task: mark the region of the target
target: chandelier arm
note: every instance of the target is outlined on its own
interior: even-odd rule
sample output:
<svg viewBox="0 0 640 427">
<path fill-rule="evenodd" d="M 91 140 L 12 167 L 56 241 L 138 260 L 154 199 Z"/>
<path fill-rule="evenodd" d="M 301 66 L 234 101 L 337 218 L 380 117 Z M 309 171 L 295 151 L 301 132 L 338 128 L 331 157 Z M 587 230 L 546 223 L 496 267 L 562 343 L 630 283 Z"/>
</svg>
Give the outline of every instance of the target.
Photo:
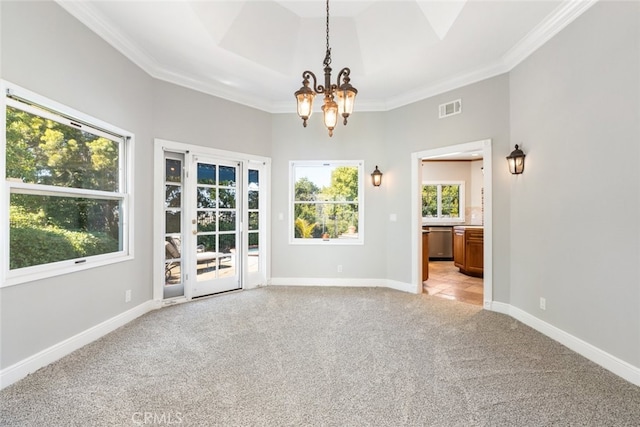
<svg viewBox="0 0 640 427">
<path fill-rule="evenodd" d="M 317 83 L 317 78 L 313 72 L 307 70 L 302 73 L 302 78 L 303 76 L 304 81 L 309 82 L 311 79 L 313 83 L 312 88 L 314 92 L 319 94 L 324 93 L 324 88 L 322 85 L 318 86 Z"/>
<path fill-rule="evenodd" d="M 343 83 L 349 83 L 350 79 L 350 68 L 346 67 L 339 71 L 336 82 L 336 84 L 339 87 L 341 84 L 341 79 Z"/>
</svg>

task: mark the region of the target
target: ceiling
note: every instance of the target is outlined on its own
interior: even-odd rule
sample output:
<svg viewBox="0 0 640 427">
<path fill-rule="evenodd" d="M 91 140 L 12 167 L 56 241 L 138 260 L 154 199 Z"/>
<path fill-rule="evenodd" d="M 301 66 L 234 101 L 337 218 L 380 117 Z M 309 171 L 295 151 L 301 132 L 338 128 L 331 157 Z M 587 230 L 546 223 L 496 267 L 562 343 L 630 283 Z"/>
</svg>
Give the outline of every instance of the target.
<svg viewBox="0 0 640 427">
<path fill-rule="evenodd" d="M 60 5 L 153 77 L 273 113 L 296 111 L 294 92 L 301 87 L 303 70 L 310 70 L 321 78 L 326 47 L 326 6 L 323 0 L 284 0 L 132 1 L 56 0 Z M 330 41 L 334 83 L 339 70 L 345 66 L 351 68 L 351 83 L 358 88 L 355 111 L 387 111 L 468 84 L 507 72 L 587 9 L 596 0 L 457 0 L 435 1 L 400 0 L 331 0 L 330 5 Z"/>
</svg>

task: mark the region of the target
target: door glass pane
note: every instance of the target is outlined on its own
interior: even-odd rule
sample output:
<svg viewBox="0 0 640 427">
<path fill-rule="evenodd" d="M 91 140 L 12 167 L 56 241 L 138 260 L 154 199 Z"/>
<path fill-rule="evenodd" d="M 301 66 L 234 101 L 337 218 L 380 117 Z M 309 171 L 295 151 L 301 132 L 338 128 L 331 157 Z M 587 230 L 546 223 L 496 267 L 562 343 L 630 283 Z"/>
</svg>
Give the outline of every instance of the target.
<svg viewBox="0 0 640 427">
<path fill-rule="evenodd" d="M 166 217 L 166 228 L 165 233 L 180 233 L 181 229 L 181 211 L 166 211 L 165 215 Z"/>
<path fill-rule="evenodd" d="M 181 160 L 173 159 L 166 159 L 165 181 L 169 182 L 173 182 L 180 183 L 182 174 L 181 173 Z"/>
<path fill-rule="evenodd" d="M 206 211 L 198 211 L 198 232 L 215 231 L 217 230 L 216 216 L 216 212 Z"/>
<path fill-rule="evenodd" d="M 219 201 L 219 208 L 234 209 L 236 206 L 236 189 L 220 189 L 219 192 L 220 196 Z"/>
<path fill-rule="evenodd" d="M 236 211 L 220 211 L 219 214 L 219 231 L 232 231 L 236 229 Z"/>
<path fill-rule="evenodd" d="M 181 208 L 181 186 L 169 185 L 165 185 L 165 207 L 174 208 Z"/>
<path fill-rule="evenodd" d="M 171 261 L 165 263 L 165 286 L 170 285 L 175 285 L 181 283 L 181 261 Z"/>
<path fill-rule="evenodd" d="M 248 209 L 259 209 L 259 191 L 249 191 L 248 194 Z"/>
<path fill-rule="evenodd" d="M 248 272 L 258 272 L 259 270 L 260 251 L 259 244 L 259 232 L 250 232 L 248 236 L 249 241 L 248 256 Z"/>
<path fill-rule="evenodd" d="M 249 212 L 249 230 L 258 230 L 259 224 L 259 213 L 257 212 Z"/>
<path fill-rule="evenodd" d="M 198 184 L 203 184 L 216 185 L 216 165 L 201 163 L 197 163 L 197 180 Z"/>
<path fill-rule="evenodd" d="M 227 253 L 235 252 L 236 246 L 236 234 L 223 234 L 219 236 L 219 246 L 220 252 Z"/>
<path fill-rule="evenodd" d="M 212 188 L 198 187 L 197 192 L 197 208 L 215 208 L 217 204 L 216 194 L 217 192 L 216 188 Z"/>
<path fill-rule="evenodd" d="M 250 190 L 257 190 L 259 187 L 259 171 L 250 169 L 248 172 L 249 182 L 248 181 L 248 186 Z"/>
<path fill-rule="evenodd" d="M 220 166 L 220 170 L 219 185 L 224 186 L 229 186 L 236 187 L 236 168 L 227 166 Z"/>
</svg>

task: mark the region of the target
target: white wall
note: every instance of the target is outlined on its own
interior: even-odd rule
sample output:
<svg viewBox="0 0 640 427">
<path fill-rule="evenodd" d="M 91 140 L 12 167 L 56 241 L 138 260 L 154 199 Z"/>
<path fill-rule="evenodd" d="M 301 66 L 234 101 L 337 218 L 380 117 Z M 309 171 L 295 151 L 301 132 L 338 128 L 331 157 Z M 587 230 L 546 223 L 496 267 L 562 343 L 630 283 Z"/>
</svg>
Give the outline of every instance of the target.
<svg viewBox="0 0 640 427">
<path fill-rule="evenodd" d="M 509 190 L 511 194 L 511 304 L 635 366 L 640 366 L 640 167 L 640 3 L 636 2 L 606 2 L 595 5 L 510 73 L 511 141 L 519 144 L 526 154 L 524 174 L 512 177 Z M 546 297 L 546 312 L 539 308 L 539 297 Z"/>
</svg>

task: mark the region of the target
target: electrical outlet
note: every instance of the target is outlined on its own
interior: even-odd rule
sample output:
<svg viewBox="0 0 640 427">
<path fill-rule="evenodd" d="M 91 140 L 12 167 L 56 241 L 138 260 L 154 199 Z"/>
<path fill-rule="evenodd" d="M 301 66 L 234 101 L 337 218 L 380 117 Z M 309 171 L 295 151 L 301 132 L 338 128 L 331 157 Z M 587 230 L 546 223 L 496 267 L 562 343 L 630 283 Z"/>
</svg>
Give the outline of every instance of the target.
<svg viewBox="0 0 640 427">
<path fill-rule="evenodd" d="M 131 300 L 131 290 L 126 290 L 125 293 L 125 302 L 130 302 Z"/>
<path fill-rule="evenodd" d="M 546 310 L 546 299 L 541 297 L 539 303 L 540 309 L 545 310 Z"/>
<path fill-rule="evenodd" d="M 338 265 L 337 267 L 337 271 L 338 273 L 342 273 L 343 269 L 343 266 L 342 265 Z"/>
</svg>

